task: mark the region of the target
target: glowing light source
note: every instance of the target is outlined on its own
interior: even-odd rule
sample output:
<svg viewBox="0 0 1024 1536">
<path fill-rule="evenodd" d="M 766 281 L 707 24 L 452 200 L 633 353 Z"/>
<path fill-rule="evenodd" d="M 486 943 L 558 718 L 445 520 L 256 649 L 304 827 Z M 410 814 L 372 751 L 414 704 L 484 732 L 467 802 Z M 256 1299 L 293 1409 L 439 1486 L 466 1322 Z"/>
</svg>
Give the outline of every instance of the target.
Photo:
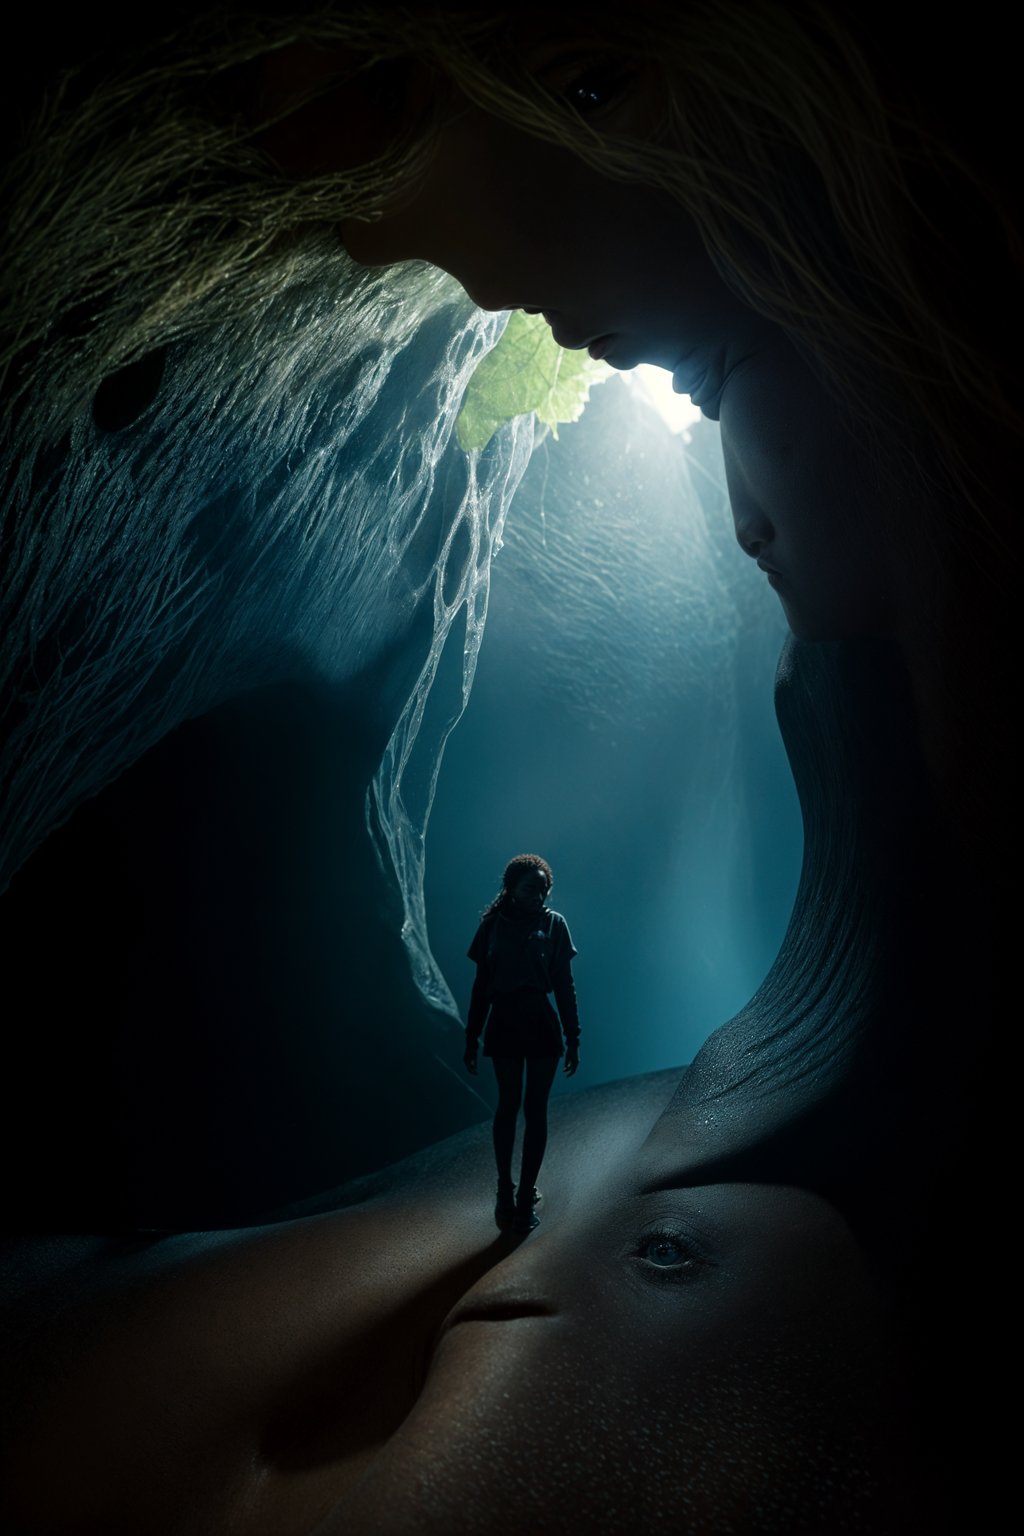
<svg viewBox="0 0 1024 1536">
<path fill-rule="evenodd" d="M 638 394 L 661 416 L 672 432 L 684 434 L 684 441 L 689 439 L 689 427 L 701 417 L 700 409 L 693 405 L 689 397 L 674 393 L 672 387 L 672 375 L 666 370 L 650 365 L 640 365 L 622 376 L 631 388 Z"/>
</svg>

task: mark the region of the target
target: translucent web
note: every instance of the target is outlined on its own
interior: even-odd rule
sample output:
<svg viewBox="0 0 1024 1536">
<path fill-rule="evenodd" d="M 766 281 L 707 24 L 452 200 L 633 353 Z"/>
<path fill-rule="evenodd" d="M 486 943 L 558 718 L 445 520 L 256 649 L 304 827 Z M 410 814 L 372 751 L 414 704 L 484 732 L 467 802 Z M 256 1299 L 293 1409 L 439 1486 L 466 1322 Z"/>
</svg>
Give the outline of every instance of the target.
<svg viewBox="0 0 1024 1536">
<path fill-rule="evenodd" d="M 500 541 L 509 502 L 527 464 L 533 443 L 533 415 L 513 421 L 484 451 L 474 450 L 467 456 L 465 484 L 455 519 L 449 522 L 434 575 L 432 640 L 429 652 L 367 794 L 367 823 L 382 862 L 396 870 L 404 904 L 402 932 L 417 987 L 431 1005 L 458 1018 L 458 1007 L 429 947 L 424 891 L 425 841 L 445 744 L 468 703 L 485 625 L 492 560 Z M 448 662 L 448 688 L 438 692 L 439 675 Z M 424 729 L 429 712 L 433 724 Z"/>
<path fill-rule="evenodd" d="M 196 313 L 192 334 L 168 347 L 155 396 L 114 431 L 87 400 L 56 447 L 32 430 L 48 413 L 27 409 L 7 439 L 3 465 L 5 578 L 0 601 L 0 888 L 81 803 L 120 775 L 170 731 L 242 692 L 287 679 L 315 678 L 357 697 L 394 729 L 368 795 L 369 824 L 379 855 L 394 867 L 405 915 L 403 931 L 418 983 L 440 1007 L 454 1007 L 428 952 L 423 904 L 423 837 L 446 735 L 468 697 L 485 616 L 491 553 L 532 444 L 531 422 L 503 427 L 483 455 L 466 456 L 452 433 L 468 378 L 501 332 L 505 317 L 478 312 L 449 278 L 426 266 L 367 273 L 334 246 L 303 250 L 267 274 L 241 317 Z M 454 700 L 430 704 L 434 683 L 454 669 L 460 679 Z"/>
</svg>

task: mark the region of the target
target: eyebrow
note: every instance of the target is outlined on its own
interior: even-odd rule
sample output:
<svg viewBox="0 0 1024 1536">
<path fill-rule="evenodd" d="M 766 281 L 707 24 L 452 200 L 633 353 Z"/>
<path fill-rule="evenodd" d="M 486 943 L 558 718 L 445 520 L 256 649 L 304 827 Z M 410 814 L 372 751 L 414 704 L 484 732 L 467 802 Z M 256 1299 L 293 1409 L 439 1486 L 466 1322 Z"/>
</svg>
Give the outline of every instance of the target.
<svg viewBox="0 0 1024 1536">
<path fill-rule="evenodd" d="M 811 1190 L 824 1188 L 828 1178 L 828 1160 L 815 1160 L 813 1147 L 795 1144 L 791 1135 L 792 1127 L 785 1127 L 771 1135 L 734 1150 L 717 1153 L 705 1158 L 697 1158 L 683 1168 L 677 1166 L 664 1173 L 654 1175 L 640 1186 L 638 1193 L 643 1195 L 723 1183 L 779 1184 L 795 1185 Z M 810 1177 L 811 1163 L 822 1162 L 814 1177 Z"/>
<path fill-rule="evenodd" d="M 584 37 L 576 34 L 562 34 L 525 50 L 523 54 L 523 64 L 530 73 L 537 74 L 551 70 L 558 66 L 583 59 L 607 48 L 607 44 L 595 36 Z"/>
</svg>

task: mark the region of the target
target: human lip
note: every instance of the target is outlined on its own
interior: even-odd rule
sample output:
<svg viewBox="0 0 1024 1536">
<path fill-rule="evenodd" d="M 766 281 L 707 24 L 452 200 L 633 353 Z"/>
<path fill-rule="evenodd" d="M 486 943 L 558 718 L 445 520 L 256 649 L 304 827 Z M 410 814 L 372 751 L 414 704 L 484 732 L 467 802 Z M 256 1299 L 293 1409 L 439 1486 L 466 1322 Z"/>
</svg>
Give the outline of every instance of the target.
<svg viewBox="0 0 1024 1536">
<path fill-rule="evenodd" d="M 586 349 L 594 360 L 599 360 L 606 355 L 611 346 L 614 337 L 610 334 L 583 335 L 562 324 L 559 311 L 539 311 L 551 330 L 552 336 L 557 345 L 568 350 L 581 350 Z"/>
<path fill-rule="evenodd" d="M 495 1324 L 544 1318 L 551 1319 L 556 1315 L 552 1310 L 537 1304 L 529 1307 L 525 1305 L 498 1310 L 482 1307 L 465 1311 L 449 1319 L 443 1331 L 449 1332 L 456 1327 L 470 1322 Z"/>
<path fill-rule="evenodd" d="M 588 345 L 590 338 L 582 337 L 562 325 L 557 312 L 542 311 L 542 316 L 551 329 L 552 337 L 558 345 L 566 349 L 574 350 L 581 349 Z"/>
<path fill-rule="evenodd" d="M 450 1312 L 442 1324 L 435 1343 L 440 1343 L 462 1324 L 474 1323 L 505 1324 L 530 1320 L 542 1319 L 553 1320 L 557 1315 L 556 1309 L 540 1298 L 520 1296 L 515 1294 L 474 1299 L 467 1297 Z"/>
<path fill-rule="evenodd" d="M 606 357 L 612 346 L 614 339 L 613 334 L 603 334 L 597 337 L 581 338 L 552 325 L 552 337 L 559 346 L 567 350 L 587 350 L 592 360 L 599 361 Z"/>
<path fill-rule="evenodd" d="M 783 581 L 782 573 L 776 568 L 762 558 L 758 558 L 756 562 L 758 568 L 764 572 L 767 577 L 769 583 L 773 588 L 777 588 Z"/>
</svg>

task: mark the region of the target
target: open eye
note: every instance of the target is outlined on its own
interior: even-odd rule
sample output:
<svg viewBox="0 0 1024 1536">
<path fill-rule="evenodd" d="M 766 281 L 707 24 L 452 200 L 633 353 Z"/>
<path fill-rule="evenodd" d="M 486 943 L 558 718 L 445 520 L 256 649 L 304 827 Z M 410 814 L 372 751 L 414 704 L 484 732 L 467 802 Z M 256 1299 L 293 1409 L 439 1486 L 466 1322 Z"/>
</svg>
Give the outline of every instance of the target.
<svg viewBox="0 0 1024 1536">
<path fill-rule="evenodd" d="M 637 1243 L 634 1253 L 644 1264 L 658 1270 L 691 1273 L 699 1267 L 700 1260 L 693 1245 L 680 1234 L 663 1230 L 657 1230 L 643 1234 Z"/>
<path fill-rule="evenodd" d="M 618 105 L 626 94 L 632 79 L 632 69 L 619 58 L 609 57 L 607 51 L 571 49 L 558 51 L 553 57 L 549 57 L 537 73 L 547 91 L 568 104 L 576 112 L 584 116 L 595 115 Z"/>
<path fill-rule="evenodd" d="M 606 64 L 590 64 L 561 87 L 561 94 L 573 109 L 582 115 L 593 114 L 613 105 L 621 98 L 629 79 L 628 74 L 620 65 Z"/>
</svg>

